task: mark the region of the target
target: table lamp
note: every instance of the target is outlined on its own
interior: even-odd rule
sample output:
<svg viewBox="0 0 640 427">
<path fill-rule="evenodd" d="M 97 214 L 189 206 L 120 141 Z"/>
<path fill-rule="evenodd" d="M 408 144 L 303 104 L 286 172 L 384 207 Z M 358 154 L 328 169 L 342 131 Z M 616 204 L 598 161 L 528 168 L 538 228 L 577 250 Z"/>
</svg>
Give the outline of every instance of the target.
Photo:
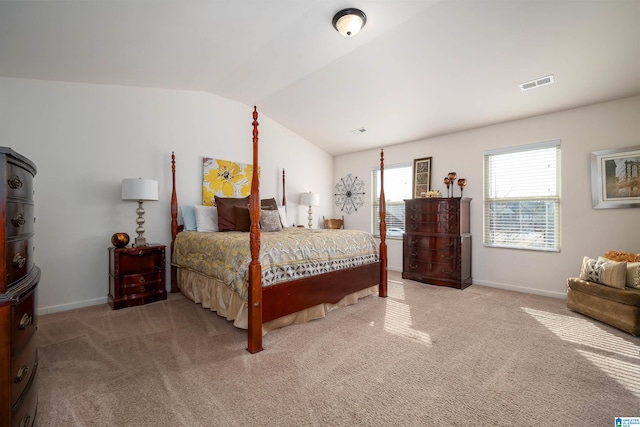
<svg viewBox="0 0 640 427">
<path fill-rule="evenodd" d="M 317 193 L 307 192 L 309 193 L 302 193 L 300 197 L 300 204 L 305 205 L 309 207 L 308 212 L 308 227 L 312 229 L 312 206 L 319 206 L 319 194 Z"/>
<path fill-rule="evenodd" d="M 136 201 L 140 204 L 136 210 L 138 217 L 136 220 L 137 226 L 136 231 L 138 235 L 135 239 L 134 247 L 140 247 L 148 245 L 144 236 L 143 235 L 145 231 L 143 225 L 145 221 L 143 216 L 144 216 L 145 211 L 143 207 L 143 201 L 158 201 L 158 183 L 156 180 L 137 178 L 132 179 L 122 179 L 122 200 L 127 201 Z"/>
</svg>

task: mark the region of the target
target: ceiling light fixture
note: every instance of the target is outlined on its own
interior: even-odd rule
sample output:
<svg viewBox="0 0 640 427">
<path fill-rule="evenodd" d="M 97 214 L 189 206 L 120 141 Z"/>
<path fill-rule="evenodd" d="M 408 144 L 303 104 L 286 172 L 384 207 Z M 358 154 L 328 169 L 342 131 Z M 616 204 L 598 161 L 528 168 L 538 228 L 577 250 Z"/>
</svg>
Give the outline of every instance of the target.
<svg viewBox="0 0 640 427">
<path fill-rule="evenodd" d="M 367 19 L 365 13 L 358 9 L 352 8 L 348 8 L 337 12 L 333 18 L 332 23 L 335 29 L 341 34 L 346 37 L 353 37 L 364 27 Z"/>
</svg>

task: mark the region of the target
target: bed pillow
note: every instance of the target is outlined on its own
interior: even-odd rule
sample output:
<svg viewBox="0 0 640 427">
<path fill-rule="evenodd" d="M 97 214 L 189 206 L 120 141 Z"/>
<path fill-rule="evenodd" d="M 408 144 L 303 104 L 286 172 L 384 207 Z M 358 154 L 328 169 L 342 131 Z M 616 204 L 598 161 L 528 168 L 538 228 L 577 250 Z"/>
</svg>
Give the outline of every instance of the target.
<svg viewBox="0 0 640 427">
<path fill-rule="evenodd" d="M 194 213 L 196 224 L 196 230 L 199 232 L 218 232 L 218 211 L 216 207 L 201 205 L 195 205 L 194 208 Z"/>
<path fill-rule="evenodd" d="M 273 198 L 269 198 L 271 199 L 262 199 L 261 202 L 261 209 L 272 210 L 277 210 L 278 208 L 277 201 Z"/>
<path fill-rule="evenodd" d="M 279 214 L 280 218 L 280 221 L 283 229 L 288 227 L 288 222 L 286 214 L 286 207 L 284 206 L 279 206 L 278 209 Z"/>
<path fill-rule="evenodd" d="M 233 206 L 234 213 L 235 227 L 235 231 L 247 232 L 250 231 L 251 221 L 249 212 L 249 208 L 238 206 Z"/>
<path fill-rule="evenodd" d="M 231 231 L 235 231 L 235 215 L 233 207 L 236 206 L 246 208 L 249 203 L 249 196 L 242 198 L 221 198 L 214 195 L 216 206 L 218 209 L 218 228 L 220 232 Z"/>
<path fill-rule="evenodd" d="M 597 260 L 584 256 L 580 275 L 580 279 L 589 281 L 620 289 L 624 289 L 626 282 L 626 262 L 621 262 L 609 261 L 603 258 Z"/>
<path fill-rule="evenodd" d="M 261 231 L 267 232 L 282 231 L 282 228 L 280 220 L 280 215 L 278 210 L 269 210 L 261 209 L 261 217 L 260 221 Z"/>
<path fill-rule="evenodd" d="M 640 289 L 640 262 L 627 262 L 626 265 L 627 266 L 626 273 L 626 286 L 631 288 Z M 599 257 L 598 260 L 613 261 L 605 257 Z"/>
<path fill-rule="evenodd" d="M 191 205 L 183 206 L 179 207 L 184 227 L 184 230 L 188 231 L 192 231 L 197 230 L 197 226 L 195 214 L 195 207 Z"/>
</svg>

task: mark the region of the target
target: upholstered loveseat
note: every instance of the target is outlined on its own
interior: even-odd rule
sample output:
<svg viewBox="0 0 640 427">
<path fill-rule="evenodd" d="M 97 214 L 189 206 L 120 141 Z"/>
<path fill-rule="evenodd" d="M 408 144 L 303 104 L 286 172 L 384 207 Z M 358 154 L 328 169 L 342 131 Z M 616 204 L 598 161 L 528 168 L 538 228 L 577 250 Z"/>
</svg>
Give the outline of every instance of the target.
<svg viewBox="0 0 640 427">
<path fill-rule="evenodd" d="M 610 251 L 596 260 L 585 257 L 579 277 L 572 277 L 567 280 L 567 308 L 606 323 L 636 336 L 640 336 L 640 254 L 632 254 Z"/>
</svg>

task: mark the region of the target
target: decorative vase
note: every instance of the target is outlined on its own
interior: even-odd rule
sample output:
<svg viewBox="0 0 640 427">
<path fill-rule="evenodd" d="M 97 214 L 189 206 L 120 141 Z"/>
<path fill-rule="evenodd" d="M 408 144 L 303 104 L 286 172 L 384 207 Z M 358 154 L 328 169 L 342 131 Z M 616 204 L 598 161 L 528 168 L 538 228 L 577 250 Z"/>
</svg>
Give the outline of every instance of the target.
<svg viewBox="0 0 640 427">
<path fill-rule="evenodd" d="M 467 184 L 467 180 L 464 178 L 459 178 L 457 183 L 460 188 L 461 194 L 461 199 L 463 196 L 463 192 L 464 188 Z"/>
<path fill-rule="evenodd" d="M 130 239 L 129 235 L 126 233 L 122 232 L 118 232 L 118 233 L 113 234 L 111 238 L 111 242 L 116 248 L 120 248 L 124 247 L 129 243 Z"/>
</svg>

